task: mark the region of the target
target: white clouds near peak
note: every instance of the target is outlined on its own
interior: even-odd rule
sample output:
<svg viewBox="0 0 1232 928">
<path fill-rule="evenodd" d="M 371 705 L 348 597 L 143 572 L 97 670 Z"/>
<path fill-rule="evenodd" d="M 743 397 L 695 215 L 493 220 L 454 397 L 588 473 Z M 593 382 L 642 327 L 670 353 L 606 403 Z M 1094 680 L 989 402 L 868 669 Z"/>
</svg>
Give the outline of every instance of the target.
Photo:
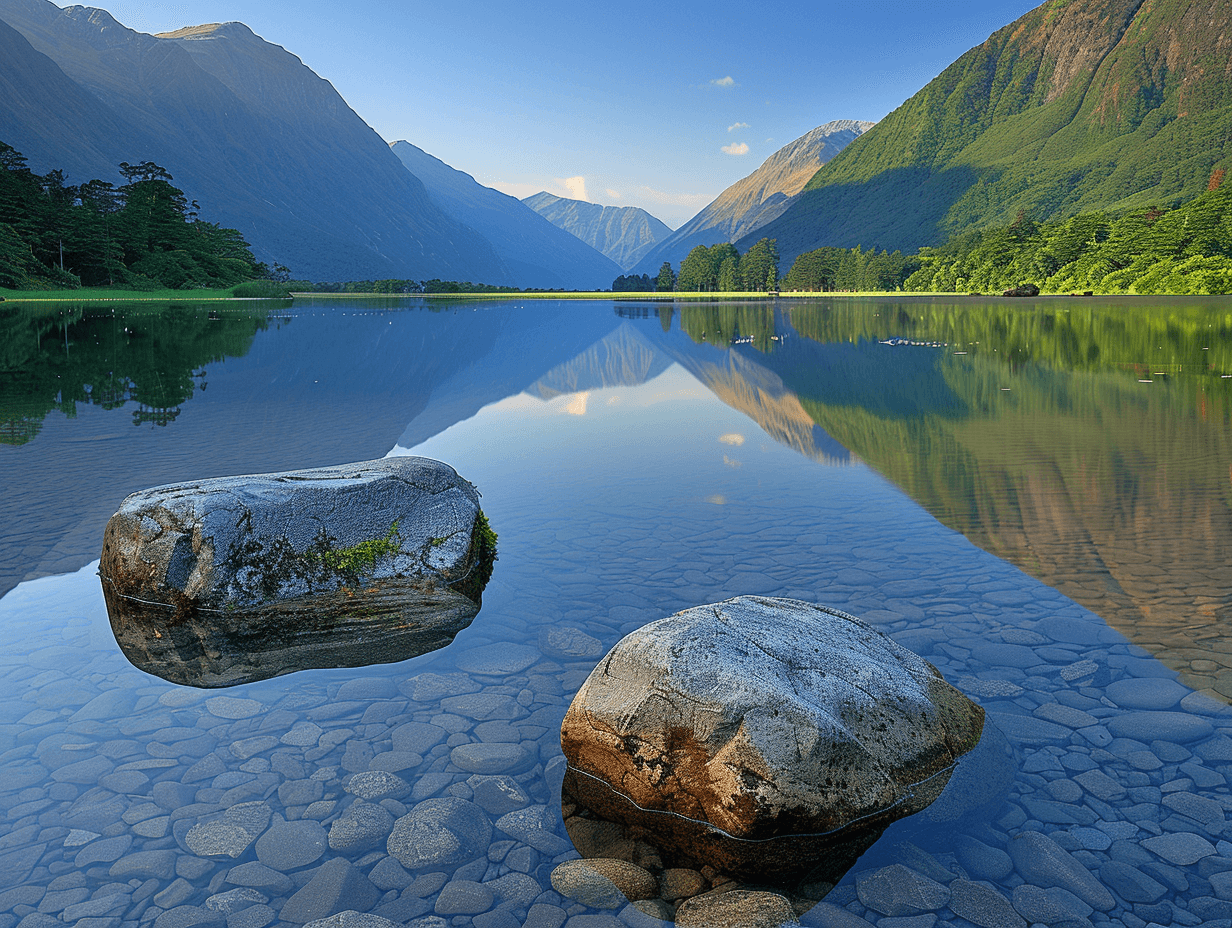
<svg viewBox="0 0 1232 928">
<path fill-rule="evenodd" d="M 745 143 L 733 143 L 720 148 L 725 153 L 731 155 L 739 156 L 747 154 L 750 150 L 749 146 Z"/>
<path fill-rule="evenodd" d="M 729 133 L 737 129 L 746 128 L 750 128 L 750 124 L 743 122 L 737 122 L 730 126 L 729 126 L 727 130 Z"/>
<path fill-rule="evenodd" d="M 736 83 L 732 77 L 729 75 L 719 79 L 713 79 L 709 82 L 713 85 L 726 88 L 735 86 Z"/>
</svg>

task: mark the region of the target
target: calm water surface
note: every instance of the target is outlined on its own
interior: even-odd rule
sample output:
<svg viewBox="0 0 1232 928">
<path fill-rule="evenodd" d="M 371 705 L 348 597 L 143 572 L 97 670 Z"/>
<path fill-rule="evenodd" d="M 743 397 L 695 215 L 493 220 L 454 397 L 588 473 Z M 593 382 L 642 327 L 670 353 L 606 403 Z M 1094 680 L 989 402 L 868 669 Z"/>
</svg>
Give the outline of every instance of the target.
<svg viewBox="0 0 1232 928">
<path fill-rule="evenodd" d="M 944 924 L 1232 924 L 1232 849 L 1224 836 L 1229 794 L 1232 588 L 1232 303 L 1181 301 L 1145 305 L 1085 300 L 1039 303 L 852 302 L 658 306 L 618 303 L 457 304 L 438 311 L 416 302 L 297 302 L 292 308 L 0 310 L 0 615 L 7 641 L 0 659 L 0 928 L 88 927 L 300 924 L 350 908 L 402 923 L 458 926 L 640 924 L 637 911 L 594 912 L 554 893 L 547 875 L 575 853 L 559 818 L 559 723 L 572 696 L 601 655 L 625 633 L 685 607 L 747 593 L 797 597 L 852 611 L 924 656 L 985 709 L 1016 750 L 1013 786 L 991 822 L 906 821 L 890 830 L 805 922 L 856 925 L 915 915 Z M 134 670 L 120 655 L 108 626 L 94 565 L 106 519 L 129 491 L 176 480 L 324 465 L 409 452 L 444 459 L 480 488 L 501 552 L 478 619 L 447 649 L 400 664 L 296 674 L 221 692 L 179 688 Z M 443 795 L 467 799 L 491 838 L 464 864 L 407 874 L 387 852 L 391 823 L 420 802 Z M 885 886 L 905 877 L 930 880 L 914 910 L 886 897 Z M 353 827 L 357 803 L 382 804 L 389 826 Z M 576 629 L 566 648 L 549 631 Z"/>
</svg>

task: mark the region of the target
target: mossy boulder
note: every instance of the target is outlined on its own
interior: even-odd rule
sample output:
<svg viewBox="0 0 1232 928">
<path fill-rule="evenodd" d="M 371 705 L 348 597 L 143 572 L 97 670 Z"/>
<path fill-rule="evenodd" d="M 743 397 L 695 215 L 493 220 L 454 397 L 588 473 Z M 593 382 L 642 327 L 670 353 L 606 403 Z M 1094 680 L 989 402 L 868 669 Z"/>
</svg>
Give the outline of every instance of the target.
<svg viewBox="0 0 1232 928">
<path fill-rule="evenodd" d="M 100 569 L 111 625 L 123 652 L 139 668 L 174 682 L 205 687 L 226 686 L 313 667 L 355 666 L 406 659 L 447 645 L 476 616 L 495 556 L 495 536 L 481 510 L 477 490 L 446 464 L 424 458 L 396 457 L 376 461 L 274 474 L 217 478 L 150 489 L 128 496 L 106 526 Z"/>
<path fill-rule="evenodd" d="M 979 743 L 984 711 L 948 684 L 931 664 L 854 617 L 816 605 L 785 599 L 741 597 L 694 608 L 645 626 L 622 639 L 591 673 L 571 704 L 562 727 L 562 745 L 568 762 L 562 794 L 568 800 L 659 849 L 666 867 L 708 865 L 746 882 L 834 883 L 891 822 L 924 809 L 942 792 L 959 758 Z"/>
</svg>

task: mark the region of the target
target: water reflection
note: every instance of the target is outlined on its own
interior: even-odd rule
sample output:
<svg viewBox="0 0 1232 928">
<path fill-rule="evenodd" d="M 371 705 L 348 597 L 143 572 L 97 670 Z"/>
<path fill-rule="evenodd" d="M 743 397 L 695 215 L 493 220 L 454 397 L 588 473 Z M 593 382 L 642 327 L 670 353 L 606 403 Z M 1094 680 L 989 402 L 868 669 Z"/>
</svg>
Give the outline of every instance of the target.
<svg viewBox="0 0 1232 928">
<path fill-rule="evenodd" d="M 682 308 L 682 324 L 695 340 L 732 344 L 731 352 L 752 356 L 741 342 L 769 347 L 752 361 L 780 375 L 812 422 L 901 487 L 943 523 L 1088 607 L 1182 673 L 1185 683 L 1225 699 L 1232 696 L 1232 587 L 1227 580 L 1226 552 L 1232 549 L 1232 312 L 1227 301 L 1149 305 L 1055 301 L 1028 307 L 987 304 L 877 303 L 791 304 L 783 314 L 732 307 Z"/>
<path fill-rule="evenodd" d="M 255 333 L 268 327 L 268 310 L 240 311 L 203 305 L 123 304 L 114 309 L 100 304 L 43 305 L 15 304 L 0 307 L 0 443 L 20 445 L 37 436 L 47 415 L 54 410 L 75 419 L 79 403 L 111 410 L 133 403 L 132 424 L 167 425 L 179 416 L 182 404 L 207 387 L 204 365 L 248 353 Z"/>
<path fill-rule="evenodd" d="M 567 704 L 603 652 L 630 631 L 682 608 L 746 593 L 816 600 L 862 617 L 928 660 L 984 708 L 1022 763 L 1006 802 L 969 830 L 942 816 L 945 799 L 891 828 L 803 923 L 893 919 L 903 875 L 931 893 L 921 919 L 1000 918 L 1002 923 L 1211 923 L 1230 917 L 1225 802 L 1232 773 L 1229 710 L 1193 694 L 1096 616 L 947 529 L 859 460 L 922 476 L 968 523 L 1017 511 L 1015 448 L 1055 457 L 1051 432 L 1092 432 L 1114 398 L 1126 407 L 1118 421 L 1184 415 L 1187 375 L 1140 386 L 1138 372 L 1113 365 L 1071 369 L 950 344 L 936 332 L 904 329 L 876 303 L 813 307 L 822 325 L 847 312 L 855 322 L 810 336 L 797 306 L 702 307 L 701 323 L 679 310 L 620 318 L 608 304 L 480 304 L 438 313 L 355 304 L 296 306 L 294 325 L 257 332 L 246 355 L 207 365 L 209 384 L 167 429 L 127 427 L 127 416 L 85 404 L 74 421 L 51 415 L 28 443 L 0 447 L 0 569 L 62 574 L 97 557 L 103 523 L 129 489 L 216 474 L 277 470 L 379 456 L 398 443 L 452 463 L 484 489 L 484 507 L 501 533 L 501 564 L 478 618 L 449 647 L 402 664 L 304 672 L 209 696 L 145 676 L 124 662 L 110 633 L 94 567 L 21 585 L 0 601 L 6 644 L 0 664 L 8 699 L 0 703 L 0 887 L 21 919 L 101 917 L 145 924 L 222 924 L 222 906 L 245 903 L 239 924 L 297 924 L 353 907 L 406 924 L 425 917 L 493 926 L 531 923 L 604 922 L 596 911 L 557 891 L 551 874 L 573 854 L 561 821 L 559 729 Z M 406 836 L 441 810 L 458 813 L 469 860 L 424 857 L 442 845 Z M 1205 377 L 1208 418 L 1167 434 L 1200 437 L 1228 426 L 1218 371 Z M 1117 468 L 1162 459 L 1113 437 Z M 1093 484 L 1110 499 L 1140 484 L 1096 470 Z M 475 901 L 471 916 L 449 911 L 462 892 Z M 1115 898 L 1130 882 L 1147 903 Z M 979 437 L 999 424 L 999 448 Z M 694 887 L 721 888 L 696 870 Z M 1031 426 L 1036 445 L 1012 445 Z M 915 460 L 944 452 L 948 465 Z"/>
</svg>

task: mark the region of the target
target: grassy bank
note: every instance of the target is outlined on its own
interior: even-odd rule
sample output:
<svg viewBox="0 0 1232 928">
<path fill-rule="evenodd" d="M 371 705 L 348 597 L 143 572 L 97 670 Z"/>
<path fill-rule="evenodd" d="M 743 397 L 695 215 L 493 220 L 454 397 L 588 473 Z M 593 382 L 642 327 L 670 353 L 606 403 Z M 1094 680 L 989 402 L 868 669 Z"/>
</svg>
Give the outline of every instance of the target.
<svg viewBox="0 0 1232 928">
<path fill-rule="evenodd" d="M 269 299 L 285 299 L 289 297 L 279 294 L 262 295 L 248 284 L 241 284 L 235 287 L 223 289 L 167 290 L 143 291 L 108 288 L 84 288 L 68 290 L 11 290 L 0 287 L 0 298 L 6 301 L 21 302 L 66 302 L 70 303 L 131 302 L 157 302 L 166 303 Z"/>
</svg>

